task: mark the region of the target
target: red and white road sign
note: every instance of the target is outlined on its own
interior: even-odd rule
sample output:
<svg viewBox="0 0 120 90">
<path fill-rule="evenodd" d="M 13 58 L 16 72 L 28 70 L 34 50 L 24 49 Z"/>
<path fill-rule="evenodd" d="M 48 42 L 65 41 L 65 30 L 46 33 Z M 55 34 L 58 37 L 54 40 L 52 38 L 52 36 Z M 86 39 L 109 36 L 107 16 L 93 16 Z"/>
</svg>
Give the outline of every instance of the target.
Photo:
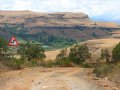
<svg viewBox="0 0 120 90">
<path fill-rule="evenodd" d="M 13 35 L 12 38 L 11 37 L 9 44 L 8 42 L 8 46 L 18 46 L 18 43 L 15 37 Z"/>
</svg>

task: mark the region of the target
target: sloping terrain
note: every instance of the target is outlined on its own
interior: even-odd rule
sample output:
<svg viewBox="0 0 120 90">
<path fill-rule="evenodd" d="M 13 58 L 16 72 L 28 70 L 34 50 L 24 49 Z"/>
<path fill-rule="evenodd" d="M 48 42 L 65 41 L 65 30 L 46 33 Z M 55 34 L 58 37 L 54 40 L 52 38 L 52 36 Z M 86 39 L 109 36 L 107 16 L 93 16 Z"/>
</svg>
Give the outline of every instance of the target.
<svg viewBox="0 0 120 90">
<path fill-rule="evenodd" d="M 40 13 L 29 11 L 0 11 L 0 35 L 7 36 L 5 35 L 11 36 L 13 35 L 24 40 L 34 40 L 40 42 L 45 42 L 44 44 L 49 43 L 48 41 L 50 41 L 50 44 L 53 43 L 54 43 L 58 40 L 54 39 L 53 38 L 54 35 L 54 38 L 61 37 L 62 39 L 63 40 L 68 41 L 73 43 L 73 40 L 86 40 L 90 39 L 106 37 L 109 36 L 111 31 L 119 30 L 120 29 L 120 25 L 116 24 L 117 23 L 105 22 L 97 22 L 90 20 L 89 16 L 83 13 L 73 13 L 69 12 L 53 13 Z M 7 31 L 9 34 L 9 35 L 6 33 Z M 49 39 L 50 37 L 50 40 Z"/>
<path fill-rule="evenodd" d="M 120 42 L 120 39 L 112 38 L 108 38 L 106 39 L 97 39 L 89 40 L 84 42 L 89 48 L 92 53 L 92 57 L 91 55 L 92 61 L 96 61 L 97 59 L 101 57 L 101 50 L 104 49 L 108 49 L 110 52 L 111 53 L 113 48 L 116 47 L 114 46 Z"/>
<path fill-rule="evenodd" d="M 100 57 L 101 49 L 109 49 L 111 51 L 115 45 L 119 43 L 120 41 L 120 39 L 112 38 L 107 38 L 105 39 L 98 39 L 88 40 L 84 42 L 80 43 L 81 44 L 85 44 L 89 47 L 90 51 L 91 53 L 92 51 L 92 55 L 96 61 L 96 58 Z M 57 56 L 60 52 L 60 50 L 55 50 L 53 51 L 47 51 L 45 52 L 46 56 L 46 60 L 54 60 L 56 58 L 56 54 Z M 68 51 L 70 48 L 69 46 Z"/>
<path fill-rule="evenodd" d="M 110 49 L 111 47 L 111 49 L 117 44 L 120 42 L 120 39 L 112 38 L 109 38 L 105 39 L 96 39 L 90 40 L 83 42 L 85 43 L 89 46 L 87 47 L 93 48 L 91 47 L 95 48 L 99 48 L 103 49 L 108 48 Z"/>
</svg>

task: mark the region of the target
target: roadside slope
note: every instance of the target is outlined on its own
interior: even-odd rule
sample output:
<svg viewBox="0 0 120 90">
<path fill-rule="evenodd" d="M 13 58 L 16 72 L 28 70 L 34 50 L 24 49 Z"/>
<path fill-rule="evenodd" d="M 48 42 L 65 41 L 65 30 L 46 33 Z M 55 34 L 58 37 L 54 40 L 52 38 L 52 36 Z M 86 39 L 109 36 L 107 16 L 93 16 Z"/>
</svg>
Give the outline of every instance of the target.
<svg viewBox="0 0 120 90">
<path fill-rule="evenodd" d="M 93 55 L 97 55 L 99 57 L 101 50 L 102 49 L 106 49 L 107 48 L 111 51 L 112 50 L 114 46 L 120 42 L 120 39 L 112 38 L 109 38 L 105 39 L 98 39 L 88 40 L 84 42 L 80 43 L 81 44 L 85 44 L 89 47 L 90 51 L 90 53 L 91 51 Z M 45 52 L 46 56 L 46 60 L 55 60 L 56 56 L 60 53 L 60 50 L 55 50 L 53 51 L 47 51 Z M 70 48 L 69 46 L 68 51 Z"/>
</svg>

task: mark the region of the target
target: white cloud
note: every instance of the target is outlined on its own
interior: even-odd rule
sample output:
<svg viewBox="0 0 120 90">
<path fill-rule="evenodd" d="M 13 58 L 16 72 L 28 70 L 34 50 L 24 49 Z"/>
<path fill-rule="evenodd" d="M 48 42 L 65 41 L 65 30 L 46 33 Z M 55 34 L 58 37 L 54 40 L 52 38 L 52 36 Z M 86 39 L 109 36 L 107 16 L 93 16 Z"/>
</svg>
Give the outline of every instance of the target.
<svg viewBox="0 0 120 90">
<path fill-rule="evenodd" d="M 13 10 L 28 10 L 32 9 L 31 4 L 32 6 L 32 1 L 24 0 L 14 0 L 14 2 L 11 8 Z"/>
<path fill-rule="evenodd" d="M 83 12 L 87 14 L 91 17 L 97 17 L 104 16 L 108 17 L 112 19 L 120 19 L 120 0 L 0 0 L 0 9 L 5 10 L 30 10 L 42 12 Z"/>
</svg>

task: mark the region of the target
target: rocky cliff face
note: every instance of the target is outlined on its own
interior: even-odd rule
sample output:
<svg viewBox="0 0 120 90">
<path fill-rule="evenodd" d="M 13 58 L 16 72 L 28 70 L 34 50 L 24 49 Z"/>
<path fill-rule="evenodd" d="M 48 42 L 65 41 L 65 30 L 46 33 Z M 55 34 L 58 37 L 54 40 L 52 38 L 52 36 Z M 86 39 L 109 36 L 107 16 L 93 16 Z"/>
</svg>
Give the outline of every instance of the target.
<svg viewBox="0 0 120 90">
<path fill-rule="evenodd" d="M 97 22 L 90 20 L 90 19 L 87 14 L 81 13 L 72 13 L 68 12 L 60 13 L 40 13 L 29 11 L 0 11 L 0 27 L 5 27 L 3 26 L 7 24 L 11 27 L 15 27 L 17 31 L 22 30 L 21 33 L 29 35 L 38 35 L 41 33 L 47 33 L 47 35 L 59 36 L 62 37 L 67 38 L 71 38 L 75 40 L 79 40 L 81 39 L 85 40 L 89 39 L 98 38 L 109 36 L 111 31 L 117 30 L 120 29 L 120 26 L 114 23 L 104 22 Z M 6 34 L 2 28 L 1 30 L 0 28 L 0 34 L 1 34 L 5 33 L 4 35 Z M 25 29 L 25 33 L 24 31 Z"/>
<path fill-rule="evenodd" d="M 28 11 L 24 12 L 26 11 L 17 12 L 13 11 L 9 12 L 1 11 L 0 14 L 0 22 L 3 23 L 9 23 L 13 24 L 20 23 L 24 23 L 26 25 L 31 26 L 32 23 L 34 27 L 35 26 L 37 26 L 37 25 L 42 26 L 46 26 L 46 25 L 50 26 L 54 26 L 57 25 L 55 26 L 71 25 L 76 25 L 82 23 L 80 24 L 87 23 L 89 22 L 89 18 L 88 15 L 81 13 L 68 13 L 70 12 L 64 13 L 37 13 Z"/>
</svg>

